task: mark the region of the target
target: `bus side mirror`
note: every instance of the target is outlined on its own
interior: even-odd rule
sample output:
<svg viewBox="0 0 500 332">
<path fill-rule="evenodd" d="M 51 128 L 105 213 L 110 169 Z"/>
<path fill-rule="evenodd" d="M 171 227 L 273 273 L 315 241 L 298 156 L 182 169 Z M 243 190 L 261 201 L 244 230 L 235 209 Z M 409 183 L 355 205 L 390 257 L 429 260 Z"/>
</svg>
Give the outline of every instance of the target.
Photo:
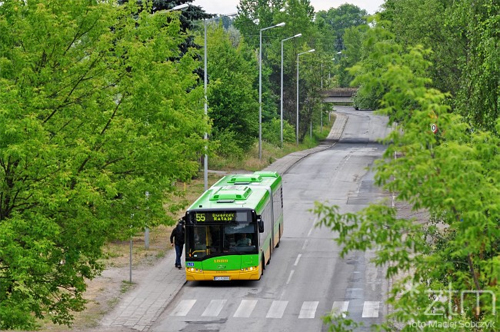
<svg viewBox="0 0 500 332">
<path fill-rule="evenodd" d="M 258 221 L 257 219 L 259 229 L 259 233 L 263 233 L 264 231 L 264 221 L 259 217 Z"/>
</svg>

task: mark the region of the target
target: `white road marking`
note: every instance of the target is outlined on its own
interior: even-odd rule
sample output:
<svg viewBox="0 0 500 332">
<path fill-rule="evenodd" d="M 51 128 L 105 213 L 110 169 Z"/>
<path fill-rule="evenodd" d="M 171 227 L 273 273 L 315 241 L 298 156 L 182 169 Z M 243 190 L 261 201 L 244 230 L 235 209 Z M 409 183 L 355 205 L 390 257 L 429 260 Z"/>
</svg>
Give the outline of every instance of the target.
<svg viewBox="0 0 500 332">
<path fill-rule="evenodd" d="M 288 301 L 273 301 L 271 306 L 266 316 L 266 318 L 282 318 L 283 315 L 288 303 Z"/>
<path fill-rule="evenodd" d="M 242 300 L 233 317 L 239 317 L 246 318 L 250 317 L 259 300 Z M 226 299 L 221 300 L 211 300 L 209 304 L 201 315 L 204 317 L 217 317 L 227 303 Z M 289 301 L 284 301 L 274 300 L 266 315 L 266 318 L 282 318 L 288 305 Z M 364 301 L 362 313 L 362 318 L 379 318 L 380 301 Z M 300 319 L 315 318 L 315 314 L 320 301 L 304 301 L 301 308 L 298 318 Z M 169 316 L 187 316 L 197 301 L 198 300 L 181 300 Z M 349 306 L 350 301 L 334 301 L 332 307 L 332 315 L 336 315 L 341 314 L 345 319 Z M 293 275 L 294 271 L 292 270 L 287 284 Z"/>
<path fill-rule="evenodd" d="M 342 314 L 342 317 L 346 318 L 346 312 L 348 311 L 349 301 L 336 301 L 334 302 L 333 303 L 332 310 L 332 314 L 335 315 Z"/>
<path fill-rule="evenodd" d="M 196 302 L 196 300 L 182 300 L 173 311 L 171 314 L 171 316 L 186 316 Z"/>
<path fill-rule="evenodd" d="M 292 269 L 286 283 L 288 285 L 289 284 L 294 273 L 294 269 L 293 271 Z"/>
<path fill-rule="evenodd" d="M 305 301 L 302 306 L 299 315 L 298 319 L 305 318 L 314 318 L 317 307 L 319 303 L 319 301 Z"/>
<path fill-rule="evenodd" d="M 227 300 L 212 300 L 203 313 L 202 316 L 207 316 L 214 317 L 218 316 L 221 311 Z"/>
<path fill-rule="evenodd" d="M 375 318 L 379 316 L 379 311 L 380 301 L 365 301 L 363 305 L 363 309 L 362 316 L 364 318 Z"/>
<path fill-rule="evenodd" d="M 251 314 L 255 307 L 257 303 L 257 300 L 242 300 L 240 304 L 233 317 L 243 317 L 248 318 Z"/>
<path fill-rule="evenodd" d="M 299 261 L 301 257 L 301 253 L 300 255 L 299 253 L 295 261 L 294 266 L 297 266 Z"/>
</svg>

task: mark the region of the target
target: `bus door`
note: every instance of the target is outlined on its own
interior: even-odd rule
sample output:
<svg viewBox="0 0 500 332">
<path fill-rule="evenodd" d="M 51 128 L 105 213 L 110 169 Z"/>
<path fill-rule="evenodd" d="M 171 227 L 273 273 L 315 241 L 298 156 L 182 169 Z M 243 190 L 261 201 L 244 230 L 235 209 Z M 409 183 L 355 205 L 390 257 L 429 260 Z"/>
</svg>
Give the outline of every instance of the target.
<svg viewBox="0 0 500 332">
<path fill-rule="evenodd" d="M 187 251 L 190 258 L 202 259 L 206 256 L 212 255 L 216 255 L 221 253 L 221 225 L 216 225 L 202 226 L 194 225 L 187 233 L 188 237 L 187 246 Z"/>
</svg>

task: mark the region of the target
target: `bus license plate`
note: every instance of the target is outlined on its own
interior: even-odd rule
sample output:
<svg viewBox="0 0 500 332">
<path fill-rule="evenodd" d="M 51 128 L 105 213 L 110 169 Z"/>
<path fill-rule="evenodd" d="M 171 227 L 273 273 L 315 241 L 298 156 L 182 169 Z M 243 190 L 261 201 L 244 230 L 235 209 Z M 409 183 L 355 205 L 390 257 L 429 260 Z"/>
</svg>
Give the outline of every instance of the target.
<svg viewBox="0 0 500 332">
<path fill-rule="evenodd" d="M 215 278 L 214 276 L 214 281 L 229 281 L 230 279 L 230 277 L 228 276 L 216 276 Z"/>
</svg>

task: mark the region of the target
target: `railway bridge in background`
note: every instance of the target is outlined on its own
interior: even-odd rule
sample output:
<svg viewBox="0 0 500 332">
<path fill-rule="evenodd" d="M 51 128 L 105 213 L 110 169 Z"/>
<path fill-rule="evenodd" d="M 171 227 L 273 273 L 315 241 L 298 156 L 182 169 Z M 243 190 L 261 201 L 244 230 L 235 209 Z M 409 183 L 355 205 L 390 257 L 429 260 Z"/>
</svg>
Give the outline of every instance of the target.
<svg viewBox="0 0 500 332">
<path fill-rule="evenodd" d="M 331 103 L 339 105 L 353 105 L 353 99 L 357 91 L 357 88 L 334 88 L 332 89 L 324 90 L 321 92 L 324 102 Z"/>
</svg>

